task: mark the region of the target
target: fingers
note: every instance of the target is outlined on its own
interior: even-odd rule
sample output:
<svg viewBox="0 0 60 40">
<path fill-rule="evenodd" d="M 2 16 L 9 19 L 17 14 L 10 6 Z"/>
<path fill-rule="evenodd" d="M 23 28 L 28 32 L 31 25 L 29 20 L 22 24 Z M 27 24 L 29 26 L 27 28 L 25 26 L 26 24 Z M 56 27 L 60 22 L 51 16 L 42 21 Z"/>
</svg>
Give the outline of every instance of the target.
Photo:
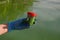
<svg viewBox="0 0 60 40">
<path fill-rule="evenodd" d="M 8 25 L 6 24 L 0 24 L 0 27 L 4 28 L 2 29 L 7 29 L 8 27 Z"/>
<path fill-rule="evenodd" d="M 3 27 L 3 29 L 8 29 L 8 25 L 6 24 L 2 24 L 6 26 Z"/>
<path fill-rule="evenodd" d="M 7 25 L 3 24 L 0 24 L 0 35 L 5 34 L 7 31 L 8 33 L 8 30 Z"/>
<path fill-rule="evenodd" d="M 8 25 L 2 24 L 0 24 L 0 27 L 6 27 Z"/>
</svg>

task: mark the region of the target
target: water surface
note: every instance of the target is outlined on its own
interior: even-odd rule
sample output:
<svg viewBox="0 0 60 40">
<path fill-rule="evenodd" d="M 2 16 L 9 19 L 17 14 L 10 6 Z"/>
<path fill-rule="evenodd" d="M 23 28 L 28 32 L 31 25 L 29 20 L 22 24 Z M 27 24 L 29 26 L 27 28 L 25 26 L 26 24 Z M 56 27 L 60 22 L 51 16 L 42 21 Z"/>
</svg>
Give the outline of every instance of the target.
<svg viewBox="0 0 60 40">
<path fill-rule="evenodd" d="M 32 26 L 31 27 L 31 28 L 23 30 L 17 30 L 13 31 L 1 36 L 0 37 L 1 40 L 60 40 L 60 1 L 58 0 L 36 0 L 38 1 L 33 1 L 33 2 L 30 8 L 28 8 L 32 11 L 37 13 L 38 14 L 36 24 Z M 25 14 L 27 12 L 26 10 Z M 25 17 L 25 15 L 22 16 Z M 28 9 L 28 11 L 29 11 L 29 10 Z"/>
</svg>

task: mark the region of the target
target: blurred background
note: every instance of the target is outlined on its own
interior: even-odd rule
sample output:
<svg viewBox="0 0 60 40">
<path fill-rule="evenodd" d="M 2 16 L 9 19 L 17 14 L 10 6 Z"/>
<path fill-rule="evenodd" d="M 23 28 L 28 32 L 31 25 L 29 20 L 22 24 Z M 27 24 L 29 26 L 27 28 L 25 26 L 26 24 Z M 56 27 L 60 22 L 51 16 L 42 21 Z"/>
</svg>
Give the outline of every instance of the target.
<svg viewBox="0 0 60 40">
<path fill-rule="evenodd" d="M 5 34 L 0 36 L 0 40 L 60 40 L 60 0 L 0 0 L 0 24 L 4 23 L 8 23 L 8 22 L 16 20 L 21 18 L 22 17 L 26 17 L 26 13 L 29 11 L 32 11 L 37 13 L 38 14 L 36 24 L 32 26 L 30 27 L 32 28 L 21 30 L 14 30 Z"/>
</svg>

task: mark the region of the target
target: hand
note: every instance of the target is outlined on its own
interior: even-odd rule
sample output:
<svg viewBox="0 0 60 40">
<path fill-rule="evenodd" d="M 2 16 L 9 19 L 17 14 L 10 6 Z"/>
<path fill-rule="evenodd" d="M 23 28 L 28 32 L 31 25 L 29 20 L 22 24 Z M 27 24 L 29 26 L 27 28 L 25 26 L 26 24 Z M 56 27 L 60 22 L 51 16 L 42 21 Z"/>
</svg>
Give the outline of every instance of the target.
<svg viewBox="0 0 60 40">
<path fill-rule="evenodd" d="M 0 35 L 4 34 L 9 31 L 8 30 L 8 29 L 6 24 L 0 24 Z"/>
</svg>

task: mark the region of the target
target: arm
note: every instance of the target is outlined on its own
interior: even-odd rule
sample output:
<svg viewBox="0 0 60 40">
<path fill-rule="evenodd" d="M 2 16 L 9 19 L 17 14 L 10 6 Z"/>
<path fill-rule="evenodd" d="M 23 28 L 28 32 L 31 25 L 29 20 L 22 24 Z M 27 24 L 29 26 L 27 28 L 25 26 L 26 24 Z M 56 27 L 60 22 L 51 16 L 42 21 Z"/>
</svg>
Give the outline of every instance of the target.
<svg viewBox="0 0 60 40">
<path fill-rule="evenodd" d="M 21 20 L 20 18 L 19 20 L 12 22 L 10 22 L 6 24 L 0 24 L 0 35 L 4 34 L 13 30 L 18 30 L 25 29 L 29 28 L 29 25 L 27 24 L 24 23 L 26 22 L 21 23 L 23 19 Z"/>
</svg>

